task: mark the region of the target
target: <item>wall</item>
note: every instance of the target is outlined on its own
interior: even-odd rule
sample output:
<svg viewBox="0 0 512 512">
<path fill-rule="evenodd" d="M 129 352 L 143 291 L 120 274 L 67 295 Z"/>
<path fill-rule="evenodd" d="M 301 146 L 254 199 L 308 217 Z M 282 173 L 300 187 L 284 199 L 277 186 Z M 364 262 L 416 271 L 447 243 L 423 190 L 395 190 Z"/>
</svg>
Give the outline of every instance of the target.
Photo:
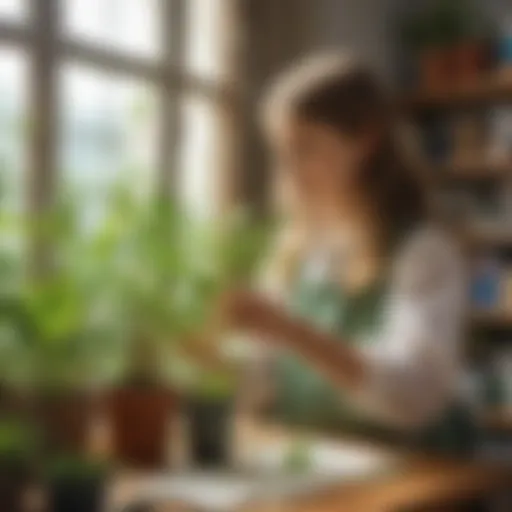
<svg viewBox="0 0 512 512">
<path fill-rule="evenodd" d="M 322 0 L 315 3 L 314 16 L 314 30 L 312 40 L 312 49 L 331 48 L 346 48 L 375 68 L 384 78 L 393 84 L 396 74 L 396 23 L 395 14 L 396 6 L 399 0 Z"/>
<path fill-rule="evenodd" d="M 290 62 L 307 51 L 311 46 L 311 36 L 314 25 L 311 21 L 311 11 L 317 2 L 313 0 L 247 0 L 243 3 L 246 35 L 244 77 L 242 107 L 244 122 L 244 145 L 241 166 L 243 177 L 241 181 L 241 196 L 252 204 L 264 209 L 266 205 L 268 178 L 267 152 L 263 142 L 257 121 L 259 100 L 271 78 Z"/>
</svg>

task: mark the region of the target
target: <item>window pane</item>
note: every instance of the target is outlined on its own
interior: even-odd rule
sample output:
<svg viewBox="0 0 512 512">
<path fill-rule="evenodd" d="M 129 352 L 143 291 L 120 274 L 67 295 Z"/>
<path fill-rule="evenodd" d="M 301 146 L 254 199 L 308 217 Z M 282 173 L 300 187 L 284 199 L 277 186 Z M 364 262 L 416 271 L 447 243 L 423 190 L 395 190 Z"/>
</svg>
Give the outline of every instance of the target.
<svg viewBox="0 0 512 512">
<path fill-rule="evenodd" d="M 27 85 L 27 62 L 26 55 L 20 51 L 12 48 L 0 47 L 0 184 L 0 205 L 2 211 L 18 211 L 22 208 L 24 192 L 23 187 L 27 153 L 26 149 L 26 133 L 25 129 L 27 118 L 28 96 Z"/>
<path fill-rule="evenodd" d="M 65 182 L 80 190 L 81 195 L 86 197 L 88 202 L 88 213 L 95 217 L 101 213 L 101 206 L 112 184 L 120 180 L 129 180 L 137 190 L 144 191 L 153 186 L 156 175 L 157 147 L 157 124 L 158 100 L 156 91 L 151 85 L 138 80 L 108 75 L 100 71 L 76 65 L 66 65 L 61 73 L 61 128 L 60 159 Z"/>
<path fill-rule="evenodd" d="M 66 34 L 85 42 L 131 53 L 140 56 L 154 57 L 158 55 L 161 39 L 159 5 L 161 0 L 64 0 L 64 27 Z"/>
<path fill-rule="evenodd" d="M 26 0 L 0 0 L 0 20 L 17 21 L 21 21 L 26 19 L 28 11 L 28 5 Z"/>
<path fill-rule="evenodd" d="M 232 0 L 187 0 L 188 14 L 188 24 L 186 50 L 186 60 L 188 68 L 191 72 L 205 78 L 216 79 L 224 78 L 229 71 L 228 66 L 228 52 L 234 42 L 230 40 L 232 33 L 232 12 Z"/>
<path fill-rule="evenodd" d="M 190 95 L 185 98 L 182 112 L 184 127 L 184 134 L 182 152 L 181 177 L 181 190 L 182 196 L 190 212 L 201 217 L 215 215 L 218 205 L 219 189 L 219 168 L 221 152 L 221 139 L 222 135 L 218 107 L 214 102 L 206 98 Z"/>
</svg>

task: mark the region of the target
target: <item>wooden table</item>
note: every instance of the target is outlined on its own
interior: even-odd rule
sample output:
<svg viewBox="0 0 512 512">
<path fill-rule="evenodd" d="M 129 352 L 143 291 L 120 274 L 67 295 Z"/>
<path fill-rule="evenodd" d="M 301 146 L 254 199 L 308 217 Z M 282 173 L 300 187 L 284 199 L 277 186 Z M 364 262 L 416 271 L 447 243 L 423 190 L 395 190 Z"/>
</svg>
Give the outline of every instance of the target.
<svg viewBox="0 0 512 512">
<path fill-rule="evenodd" d="M 489 464 L 438 459 L 415 455 L 407 455 L 400 468 L 387 475 L 382 475 L 370 481 L 349 484 L 345 483 L 320 494 L 312 495 L 306 499 L 294 500 L 276 505 L 254 506 L 248 507 L 242 512 L 410 512 L 451 512 L 465 509 L 459 507 L 476 499 L 487 499 L 506 492 L 512 493 L 512 465 L 508 467 Z M 116 485 L 116 503 L 130 501 L 129 497 L 134 494 L 141 476 L 133 475 L 120 477 Z M 273 429 L 258 432 L 257 436 L 282 436 L 284 432 Z M 154 512 L 179 512 L 177 507 L 163 504 Z M 246 440 L 255 434 L 255 430 L 242 435 Z M 512 512 L 512 504 L 503 512 Z"/>
<path fill-rule="evenodd" d="M 400 473 L 381 478 L 377 481 L 348 485 L 342 485 L 328 493 L 313 497 L 300 503 L 294 503 L 279 509 L 283 511 L 304 512 L 400 512 L 404 511 L 433 512 L 463 510 L 462 506 L 473 500 L 491 498 L 497 493 L 502 493 L 507 490 L 512 492 L 512 472 L 492 467 L 444 461 L 420 459 L 411 459 Z M 261 507 L 252 509 L 256 512 L 268 512 Z"/>
</svg>

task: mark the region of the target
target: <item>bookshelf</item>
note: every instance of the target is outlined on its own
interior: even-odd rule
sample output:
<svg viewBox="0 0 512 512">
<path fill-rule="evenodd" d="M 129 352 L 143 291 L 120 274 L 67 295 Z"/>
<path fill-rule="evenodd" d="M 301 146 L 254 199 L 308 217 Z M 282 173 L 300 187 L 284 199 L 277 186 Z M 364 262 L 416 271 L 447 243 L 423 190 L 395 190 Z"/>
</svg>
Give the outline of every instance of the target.
<svg viewBox="0 0 512 512">
<path fill-rule="evenodd" d="M 507 433 L 512 431 L 512 407 L 510 408 L 500 408 L 490 409 L 481 415 L 481 424 L 487 429 L 494 432 L 503 432 Z"/>
<path fill-rule="evenodd" d="M 493 228 L 489 227 L 485 228 L 469 225 L 461 234 L 463 239 L 471 248 L 486 248 L 490 249 L 495 248 L 512 248 L 512 230 L 499 227 Z"/>
<path fill-rule="evenodd" d="M 441 183 L 452 182 L 458 181 L 463 182 L 475 183 L 500 180 L 512 180 L 512 163 L 492 163 L 483 161 L 467 165 L 454 165 L 440 166 L 432 171 Z"/>
<path fill-rule="evenodd" d="M 495 75 L 471 84 L 449 87 L 443 90 L 431 91 L 419 90 L 403 96 L 399 100 L 400 110 L 411 118 L 419 121 L 434 116 L 446 116 L 449 120 L 451 116 L 473 110 L 478 111 L 484 108 L 491 108 L 501 105 L 512 105 L 512 76 L 503 76 Z M 492 162 L 485 158 L 463 165 L 450 164 L 433 166 L 429 166 L 433 186 L 443 191 L 446 187 L 459 186 L 466 187 L 491 185 L 496 187 L 512 184 L 512 156 L 508 162 Z M 473 222 L 467 219 L 466 225 L 458 233 L 469 251 L 508 251 L 512 254 L 512 226 L 496 225 Z M 497 310 L 472 311 L 469 316 L 468 327 L 471 332 L 500 332 L 512 337 L 512 311 Z M 512 404 L 501 407 L 491 407 L 482 414 L 481 423 L 488 431 L 512 433 Z"/>
<path fill-rule="evenodd" d="M 404 96 L 399 102 L 402 109 L 408 112 L 418 113 L 430 110 L 447 110 L 471 106 L 483 106 L 504 103 L 512 103 L 512 77 L 502 77 L 498 76 L 483 79 L 475 83 L 468 85 L 459 85 L 436 91 L 420 90 Z"/>
<path fill-rule="evenodd" d="M 479 311 L 475 310 L 470 314 L 470 319 L 472 326 L 480 328 L 503 329 L 510 329 L 512 332 L 512 312 L 500 311 L 501 310 L 489 311 Z"/>
</svg>

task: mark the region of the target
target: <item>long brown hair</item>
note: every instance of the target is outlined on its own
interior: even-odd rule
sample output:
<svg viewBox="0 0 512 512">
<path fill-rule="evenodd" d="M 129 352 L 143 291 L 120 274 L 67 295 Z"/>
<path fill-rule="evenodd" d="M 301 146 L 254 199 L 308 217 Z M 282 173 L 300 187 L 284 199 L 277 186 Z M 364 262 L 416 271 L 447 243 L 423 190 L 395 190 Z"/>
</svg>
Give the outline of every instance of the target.
<svg viewBox="0 0 512 512">
<path fill-rule="evenodd" d="M 381 227 L 383 237 L 388 238 L 424 220 L 428 215 L 428 203 L 426 187 L 417 170 L 407 160 L 397 138 L 399 120 L 390 95 L 372 72 L 345 55 L 335 54 L 309 58 L 288 70 L 275 82 L 264 102 L 265 123 L 272 123 L 281 116 L 290 116 L 312 122 L 325 124 L 344 134 L 356 137 L 375 127 L 380 135 L 377 146 L 358 174 L 361 190 L 372 206 L 374 214 Z"/>
</svg>

